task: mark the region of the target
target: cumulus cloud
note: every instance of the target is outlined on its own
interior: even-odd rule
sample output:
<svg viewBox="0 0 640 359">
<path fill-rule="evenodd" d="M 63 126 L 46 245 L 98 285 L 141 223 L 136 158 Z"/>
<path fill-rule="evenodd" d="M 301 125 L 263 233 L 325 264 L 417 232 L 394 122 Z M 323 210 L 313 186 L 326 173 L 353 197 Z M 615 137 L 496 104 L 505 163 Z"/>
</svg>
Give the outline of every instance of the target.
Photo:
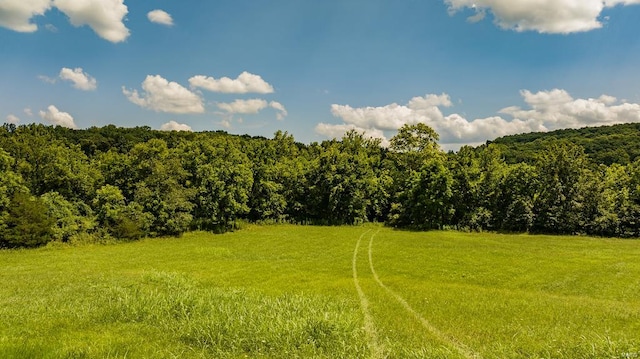
<svg viewBox="0 0 640 359">
<path fill-rule="evenodd" d="M 270 101 L 269 106 L 277 111 L 277 119 L 279 120 L 283 120 L 288 114 L 288 112 L 284 106 L 280 103 L 275 101 Z"/>
<path fill-rule="evenodd" d="M 51 105 L 47 108 L 47 111 L 40 111 L 39 114 L 42 119 L 53 125 L 76 129 L 77 127 L 72 116 L 68 113 L 59 111 L 55 106 Z"/>
<path fill-rule="evenodd" d="M 268 106 L 267 101 L 262 99 L 252 99 L 246 100 L 238 99 L 233 102 L 229 103 L 218 103 L 217 107 L 226 112 L 232 114 L 256 114 Z"/>
<path fill-rule="evenodd" d="M 598 126 L 632 122 L 640 122 L 640 104 L 623 102 L 611 96 L 603 95 L 597 98 L 575 99 L 565 90 L 556 89 L 548 91 L 533 92 L 526 90 L 521 91 L 521 95 L 528 108 L 513 106 L 501 109 L 497 116 L 470 120 L 458 114 L 443 115 L 441 108 L 453 106 L 447 94 L 412 98 L 406 105 L 393 104 L 377 107 L 354 108 L 347 105 L 332 105 L 331 111 L 334 116 L 344 120 L 343 124 L 319 124 L 315 129 L 317 133 L 330 137 L 340 137 L 347 131 L 352 129 L 366 133 L 375 138 L 385 138 L 385 132 L 395 131 L 406 124 L 426 123 L 440 134 L 440 143 L 447 148 L 451 148 L 453 144 L 475 144 L 503 136 L 521 133 L 546 131 L 567 128 L 579 128 L 589 126 Z"/>
<path fill-rule="evenodd" d="M 130 35 L 123 21 L 129 10 L 122 0 L 3 0 L 0 4 L 0 26 L 19 32 L 35 32 L 39 28 L 30 21 L 35 16 L 44 15 L 46 11 L 54 7 L 67 15 L 71 24 L 77 27 L 87 25 L 93 29 L 100 37 L 115 43 L 123 41 Z"/>
<path fill-rule="evenodd" d="M 529 105 L 530 109 L 525 109 L 515 106 L 502 109 L 500 113 L 519 119 L 538 122 L 546 129 L 551 130 L 566 128 L 577 128 L 589 126 L 599 126 L 633 122 L 640 122 L 640 104 L 619 102 L 615 97 L 604 95 L 597 98 L 575 99 L 565 90 L 555 89 L 550 91 L 541 91 L 535 94 L 527 90 L 520 91 L 524 101 Z"/>
<path fill-rule="evenodd" d="M 91 91 L 97 89 L 97 83 L 96 79 L 92 77 L 88 74 L 83 72 L 83 68 L 68 69 L 70 68 L 62 68 L 60 72 L 59 77 L 63 80 L 72 82 L 74 88 L 87 91 Z"/>
<path fill-rule="evenodd" d="M 503 29 L 511 29 L 517 31 L 536 31 L 542 33 L 559 33 L 563 34 L 593 30 L 603 26 L 600 18 L 604 9 L 620 5 L 624 6 L 636 4 L 640 4 L 640 0 L 549 0 L 543 1 L 521 0 L 444 0 L 452 14 L 466 9 L 475 10 L 475 14 L 467 19 L 472 22 L 480 21 L 485 18 L 485 14 L 488 10 L 493 14 L 495 23 Z"/>
<path fill-rule="evenodd" d="M 173 20 L 170 14 L 162 10 L 156 9 L 157 10 L 150 11 L 147 15 L 147 17 L 151 22 L 163 25 L 169 26 L 173 26 Z"/>
<path fill-rule="evenodd" d="M 77 27 L 87 25 L 90 27 L 102 38 L 115 43 L 124 41 L 130 34 L 123 21 L 128 12 L 128 9 L 123 0 L 53 0 L 54 6 L 67 15 L 72 25 Z"/>
<path fill-rule="evenodd" d="M 33 115 L 33 111 L 29 108 L 25 108 L 23 111 L 27 116 L 32 117 Z"/>
<path fill-rule="evenodd" d="M 222 110 L 228 115 L 239 114 L 247 114 L 249 115 L 256 114 L 268 107 L 269 107 L 277 111 L 276 116 L 278 120 L 283 120 L 288 114 L 287 110 L 281 103 L 274 101 L 268 102 L 262 99 L 250 99 L 248 100 L 238 99 L 230 103 L 218 103 L 217 107 Z"/>
<path fill-rule="evenodd" d="M 202 99 L 196 94 L 186 88 L 175 82 L 171 82 L 158 75 L 153 76 L 148 75 L 142 84 L 143 92 L 141 95 L 137 90 L 129 90 L 124 87 L 122 89 L 124 95 L 128 98 L 130 102 L 142 107 L 159 112 L 182 114 L 204 113 L 204 107 Z"/>
<path fill-rule="evenodd" d="M 245 71 L 235 79 L 224 77 L 217 79 L 200 75 L 195 76 L 189 79 L 189 83 L 193 87 L 201 88 L 209 91 L 223 93 L 243 94 L 248 93 L 257 93 L 264 94 L 273 93 L 274 89 L 270 84 L 263 80 L 261 76 L 249 73 Z"/>
<path fill-rule="evenodd" d="M 192 128 L 189 126 L 185 124 L 180 124 L 173 120 L 169 122 L 162 125 L 161 125 L 160 129 L 163 131 L 186 131 L 191 132 Z"/>
<path fill-rule="evenodd" d="M 16 116 L 12 114 L 9 114 L 6 118 L 6 123 L 11 124 L 18 124 L 20 121 L 20 119 Z"/>
<path fill-rule="evenodd" d="M 44 15 L 45 12 L 51 8 L 51 0 L 4 0 L 0 2 L 0 26 L 19 32 L 34 32 L 38 29 L 37 25 L 32 23 L 31 20 L 34 16 Z"/>
<path fill-rule="evenodd" d="M 216 122 L 216 124 L 223 128 L 230 129 L 232 128 L 231 120 L 227 118 L 223 119 L 220 122 Z"/>
</svg>

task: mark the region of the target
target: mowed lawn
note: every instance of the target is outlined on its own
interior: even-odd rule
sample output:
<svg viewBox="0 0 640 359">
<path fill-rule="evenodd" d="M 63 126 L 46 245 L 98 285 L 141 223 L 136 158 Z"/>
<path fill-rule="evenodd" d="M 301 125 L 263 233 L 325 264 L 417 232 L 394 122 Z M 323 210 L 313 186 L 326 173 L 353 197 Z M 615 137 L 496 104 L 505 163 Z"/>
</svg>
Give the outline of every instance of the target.
<svg viewBox="0 0 640 359">
<path fill-rule="evenodd" d="M 640 358 L 640 241 L 572 237 L 396 231 L 381 226 L 343 227 L 251 226 L 239 232 L 220 235 L 198 232 L 178 238 L 152 239 L 129 243 L 74 247 L 56 247 L 19 251 L 0 251 L 0 358 L 382 358 Z"/>
</svg>

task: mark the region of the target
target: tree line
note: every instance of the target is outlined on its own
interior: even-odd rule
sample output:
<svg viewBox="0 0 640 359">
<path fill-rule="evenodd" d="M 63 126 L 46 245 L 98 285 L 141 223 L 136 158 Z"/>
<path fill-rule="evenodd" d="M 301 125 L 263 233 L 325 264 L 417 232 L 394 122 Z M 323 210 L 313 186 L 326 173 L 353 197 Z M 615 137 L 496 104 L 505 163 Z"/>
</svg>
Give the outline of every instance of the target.
<svg viewBox="0 0 640 359">
<path fill-rule="evenodd" d="M 640 159 L 626 165 L 615 163 L 610 165 L 594 163 L 581 146 L 565 141 L 556 141 L 539 150 L 530 162 L 507 163 L 499 145 L 492 144 L 446 153 L 437 146 L 438 134 L 425 124 L 405 125 L 391 140 L 389 148 L 382 147 L 379 140 L 367 138 L 356 132 L 349 132 L 341 139 L 308 144 L 297 143 L 289 133 L 279 131 L 271 138 L 230 135 L 224 132 L 161 132 L 146 127 L 120 128 L 113 126 L 76 130 L 34 124 L 19 126 L 5 124 L 0 130 L 0 248 L 35 247 L 51 242 L 83 242 L 110 239 L 135 239 L 147 236 L 176 236 L 190 230 L 227 231 L 244 221 L 268 223 L 280 222 L 331 225 L 382 222 L 393 227 L 420 230 L 451 229 L 636 237 L 640 235 Z"/>
</svg>

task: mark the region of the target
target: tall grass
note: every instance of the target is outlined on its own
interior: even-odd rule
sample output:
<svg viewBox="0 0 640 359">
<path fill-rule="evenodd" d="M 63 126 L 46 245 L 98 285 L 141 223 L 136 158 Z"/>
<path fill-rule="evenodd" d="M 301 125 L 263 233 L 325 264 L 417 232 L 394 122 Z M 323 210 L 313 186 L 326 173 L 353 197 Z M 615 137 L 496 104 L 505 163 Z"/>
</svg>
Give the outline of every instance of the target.
<svg viewBox="0 0 640 359">
<path fill-rule="evenodd" d="M 217 235 L 195 231 L 178 239 L 157 239 L 121 244 L 0 252 L 0 358 L 368 358 L 373 353 L 354 283 L 354 258 L 360 287 L 369 304 L 369 311 L 384 358 L 462 358 L 471 354 L 486 358 L 640 358 L 640 242 L 568 237 L 518 236 L 437 232 L 422 233 L 394 231 L 383 227 L 311 227 L 279 225 L 275 226 L 250 226 L 239 232 Z M 396 293 L 416 314 L 412 314 L 389 293 Z M 372 264 L 384 288 L 376 281 L 370 269 L 369 244 Z M 417 318 L 425 320 L 438 331 L 428 330 Z M 459 343 L 470 350 L 462 353 L 451 343 Z M 359 237 L 363 239 L 358 251 L 354 251 Z"/>
</svg>

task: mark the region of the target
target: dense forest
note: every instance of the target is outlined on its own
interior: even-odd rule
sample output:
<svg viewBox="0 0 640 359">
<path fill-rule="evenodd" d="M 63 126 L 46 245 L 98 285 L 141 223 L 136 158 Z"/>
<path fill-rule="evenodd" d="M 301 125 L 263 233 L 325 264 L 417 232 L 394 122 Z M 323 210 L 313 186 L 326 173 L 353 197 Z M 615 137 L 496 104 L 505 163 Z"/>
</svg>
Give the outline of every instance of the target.
<svg viewBox="0 0 640 359">
<path fill-rule="evenodd" d="M 424 124 L 407 125 L 399 130 L 388 148 L 356 132 L 349 132 L 342 139 L 306 144 L 297 143 L 291 135 L 279 131 L 271 138 L 230 135 L 224 132 L 161 132 L 146 127 L 122 128 L 111 126 L 78 130 L 34 124 L 19 126 L 5 124 L 0 130 L 0 248 L 35 247 L 52 241 L 76 243 L 118 239 L 135 239 L 147 236 L 175 236 L 190 230 L 226 231 L 245 221 L 267 223 L 283 222 L 332 225 L 383 222 L 392 227 L 421 230 L 451 228 L 456 229 L 636 237 L 640 235 L 640 160 L 638 156 L 638 125 L 624 125 L 614 132 L 605 127 L 598 135 L 586 136 L 592 129 L 554 133 L 549 137 L 535 135 L 506 137 L 476 148 L 463 147 L 456 153 L 446 153 L 437 146 L 438 134 Z M 616 148 L 592 146 L 590 141 L 607 144 L 610 138 L 623 138 L 625 143 Z"/>
<path fill-rule="evenodd" d="M 549 132 L 543 132 L 523 134 L 502 137 L 490 142 L 499 146 L 507 163 L 527 162 L 531 163 L 535 162 L 538 153 L 557 141 L 567 141 L 583 147 L 585 152 L 594 162 L 609 165 L 616 163 L 626 165 L 633 162 L 640 157 L 640 123 L 631 123 L 610 126 L 594 127 L 587 127 L 579 129 L 566 129 Z"/>
</svg>

